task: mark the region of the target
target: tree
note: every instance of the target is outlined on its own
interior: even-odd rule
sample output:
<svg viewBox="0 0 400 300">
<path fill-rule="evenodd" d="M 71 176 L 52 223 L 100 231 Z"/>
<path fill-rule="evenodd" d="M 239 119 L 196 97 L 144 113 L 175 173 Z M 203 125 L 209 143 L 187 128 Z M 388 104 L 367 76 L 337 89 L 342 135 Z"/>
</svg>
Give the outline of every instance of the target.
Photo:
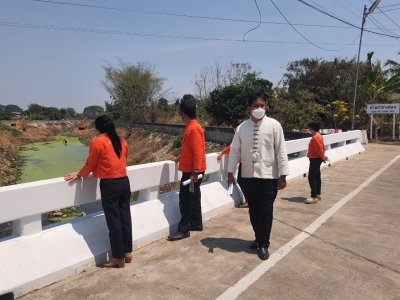
<svg viewBox="0 0 400 300">
<path fill-rule="evenodd" d="M 43 107 L 40 105 L 36 103 L 32 103 L 28 105 L 27 113 L 30 115 L 37 114 L 42 114 Z"/>
<path fill-rule="evenodd" d="M 384 66 L 387 67 L 388 67 L 387 72 L 391 75 L 399 74 L 400 72 L 400 63 L 396 61 L 392 60 L 387 60 Z M 398 55 L 400 55 L 400 52 L 398 52 Z"/>
<path fill-rule="evenodd" d="M 85 107 L 83 113 L 83 117 L 84 117 L 88 119 L 94 119 L 99 115 L 103 113 L 104 113 L 104 108 L 101 106 L 96 105 L 92 105 L 92 106 Z"/>
<path fill-rule="evenodd" d="M 157 109 L 161 111 L 167 112 L 169 110 L 169 106 L 168 101 L 166 98 L 163 97 L 161 98 L 157 101 Z"/>
<path fill-rule="evenodd" d="M 351 111 L 348 106 L 348 105 L 349 104 L 342 100 L 337 100 L 330 103 L 329 103 L 325 106 L 319 106 L 321 107 L 321 111 L 325 116 L 328 121 L 324 124 L 330 127 L 336 129 L 340 128 L 343 124 L 344 122 L 348 122 L 350 120 L 351 112 Z"/>
<path fill-rule="evenodd" d="M 210 114 L 215 124 L 219 125 L 223 124 L 231 126 L 237 124 L 238 121 L 247 117 L 246 110 L 248 106 L 248 98 L 252 95 L 259 93 L 265 94 L 267 98 L 272 99 L 273 91 L 271 82 L 265 79 L 259 78 L 256 73 L 248 73 L 240 84 L 233 84 L 220 88 L 216 89 L 210 93 L 210 99 L 206 105 L 206 111 Z M 268 103 L 272 105 L 272 101 Z"/>
<path fill-rule="evenodd" d="M 68 118 L 72 118 L 72 119 L 76 118 L 77 113 L 76 113 L 75 109 L 67 107 L 66 110 L 67 119 Z"/>
<path fill-rule="evenodd" d="M 287 67 L 287 71 L 283 76 L 281 83 L 287 94 L 284 98 L 294 101 L 313 101 L 323 105 L 327 102 L 329 103 L 338 99 L 342 99 L 347 102 L 351 102 L 353 98 L 355 74 L 357 65 L 355 59 L 349 60 L 337 58 L 331 61 L 319 59 L 311 59 L 307 58 L 301 60 L 290 62 Z M 366 74 L 368 67 L 365 62 L 360 62 L 360 70 L 359 83 L 362 84 L 366 79 Z"/>
<path fill-rule="evenodd" d="M 111 103 L 120 111 L 122 120 L 125 121 L 128 128 L 128 135 L 130 135 L 135 121 L 143 118 L 142 112 L 146 105 L 151 107 L 153 112 L 156 104 L 156 100 L 160 98 L 164 80 L 156 74 L 153 66 L 146 63 L 139 63 L 134 65 L 120 61 L 119 67 L 107 66 L 109 67 L 104 67 L 105 73 L 105 81 L 103 82 L 106 89 L 110 95 Z M 154 115 L 152 115 L 153 120 Z"/>
<path fill-rule="evenodd" d="M 8 120 L 9 118 L 9 116 L 7 115 L 5 111 L 5 107 L 4 105 L 0 105 L 0 120 Z"/>
<path fill-rule="evenodd" d="M 381 64 L 379 60 L 374 63 L 373 64 L 372 59 L 374 52 L 370 52 L 367 56 L 367 69 L 365 82 L 359 86 L 359 96 L 356 103 L 356 110 L 358 118 L 358 127 L 368 127 L 368 118 L 366 114 L 366 108 L 367 104 L 389 102 L 389 95 L 396 93 L 400 93 L 400 73 L 386 72 L 382 69 Z"/>
<path fill-rule="evenodd" d="M 65 119 L 67 118 L 67 110 L 65 108 L 61 108 L 59 111 L 59 115 L 60 119 L 64 120 Z"/>
<path fill-rule="evenodd" d="M 225 86 L 236 84 L 240 84 L 244 80 L 246 75 L 253 72 L 250 64 L 246 63 L 235 63 L 231 61 L 227 64 L 224 64 L 219 61 L 215 61 L 214 65 L 205 67 L 201 70 L 200 74 L 195 77 L 195 91 L 197 99 L 203 100 L 209 97 L 211 91 L 221 88 Z"/>
<path fill-rule="evenodd" d="M 54 120 L 58 120 L 60 119 L 59 114 L 59 109 L 54 107 L 42 107 L 42 113 L 45 118 L 45 119 Z"/>
<path fill-rule="evenodd" d="M 7 105 L 6 105 L 4 110 L 5 112 L 5 113 L 9 114 L 18 113 L 22 113 L 23 111 L 19 106 L 11 104 Z"/>
</svg>

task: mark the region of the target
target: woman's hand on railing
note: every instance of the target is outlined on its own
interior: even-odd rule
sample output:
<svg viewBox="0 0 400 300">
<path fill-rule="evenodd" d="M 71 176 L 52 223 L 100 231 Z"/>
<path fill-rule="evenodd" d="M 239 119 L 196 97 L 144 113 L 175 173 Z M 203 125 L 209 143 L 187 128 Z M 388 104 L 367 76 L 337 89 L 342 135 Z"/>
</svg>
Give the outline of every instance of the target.
<svg viewBox="0 0 400 300">
<path fill-rule="evenodd" d="M 220 152 L 218 152 L 217 160 L 221 160 L 221 159 L 223 155 L 222 151 Z"/>
<path fill-rule="evenodd" d="M 168 159 L 169 160 L 173 161 L 177 163 L 180 161 L 180 155 L 178 156 L 173 156 Z"/>
<path fill-rule="evenodd" d="M 68 182 L 73 181 L 77 179 L 81 178 L 81 177 L 78 172 L 74 172 L 70 173 L 64 176 L 64 180 Z"/>
</svg>

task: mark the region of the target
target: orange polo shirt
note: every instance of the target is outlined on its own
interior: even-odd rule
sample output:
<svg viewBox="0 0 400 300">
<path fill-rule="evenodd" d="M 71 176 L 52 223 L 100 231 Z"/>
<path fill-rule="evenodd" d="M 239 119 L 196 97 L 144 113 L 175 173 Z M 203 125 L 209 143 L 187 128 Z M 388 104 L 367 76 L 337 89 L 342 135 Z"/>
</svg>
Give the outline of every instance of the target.
<svg viewBox="0 0 400 300">
<path fill-rule="evenodd" d="M 323 159 L 325 156 L 325 149 L 323 139 L 320 133 L 319 134 L 318 132 L 313 135 L 309 144 L 308 150 L 307 157 L 312 158 L 319 158 Z"/>
<path fill-rule="evenodd" d="M 128 147 L 127 143 L 125 139 L 121 138 L 121 144 L 122 148 L 120 157 L 118 157 L 114 150 L 112 143 L 110 139 L 107 134 L 103 134 L 96 138 L 91 141 L 89 153 L 86 163 L 79 173 L 82 177 L 86 178 L 92 171 L 94 177 L 102 179 L 119 178 L 127 176 L 126 167 L 128 151 Z"/>
<path fill-rule="evenodd" d="M 205 138 L 204 131 L 201 125 L 196 120 L 192 120 L 186 125 L 184 134 L 180 159 L 179 170 L 183 172 L 193 172 L 194 170 L 198 170 L 198 172 L 202 172 L 206 170 L 206 159 Z"/>
</svg>

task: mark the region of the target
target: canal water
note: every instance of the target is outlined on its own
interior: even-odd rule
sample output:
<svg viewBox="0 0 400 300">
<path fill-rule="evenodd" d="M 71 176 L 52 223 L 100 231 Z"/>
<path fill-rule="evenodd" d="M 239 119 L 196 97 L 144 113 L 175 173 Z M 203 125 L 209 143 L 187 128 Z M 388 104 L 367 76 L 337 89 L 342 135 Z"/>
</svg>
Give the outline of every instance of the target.
<svg viewBox="0 0 400 300">
<path fill-rule="evenodd" d="M 23 183 L 45 179 L 61 177 L 68 173 L 78 171 L 81 169 L 85 162 L 88 154 L 88 147 L 83 144 L 75 137 L 65 137 L 59 136 L 54 141 L 37 143 L 26 145 L 20 154 L 24 157 L 26 161 L 23 168 L 21 178 L 18 183 Z"/>
</svg>

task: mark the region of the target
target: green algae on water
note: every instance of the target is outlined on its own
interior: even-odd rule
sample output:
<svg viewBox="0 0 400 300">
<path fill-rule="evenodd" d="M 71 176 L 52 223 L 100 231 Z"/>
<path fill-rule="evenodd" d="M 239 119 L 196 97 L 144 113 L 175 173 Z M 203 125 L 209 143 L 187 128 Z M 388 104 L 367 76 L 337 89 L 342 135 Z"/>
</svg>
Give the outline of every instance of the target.
<svg viewBox="0 0 400 300">
<path fill-rule="evenodd" d="M 57 137 L 53 142 L 37 143 L 25 145 L 20 154 L 24 157 L 25 163 L 22 171 L 22 175 L 18 183 L 22 183 L 52 178 L 61 177 L 68 173 L 72 172 L 79 171 L 85 162 L 88 154 L 88 147 L 81 143 L 78 138 L 72 137 Z M 66 139 L 67 143 L 64 142 Z"/>
</svg>

